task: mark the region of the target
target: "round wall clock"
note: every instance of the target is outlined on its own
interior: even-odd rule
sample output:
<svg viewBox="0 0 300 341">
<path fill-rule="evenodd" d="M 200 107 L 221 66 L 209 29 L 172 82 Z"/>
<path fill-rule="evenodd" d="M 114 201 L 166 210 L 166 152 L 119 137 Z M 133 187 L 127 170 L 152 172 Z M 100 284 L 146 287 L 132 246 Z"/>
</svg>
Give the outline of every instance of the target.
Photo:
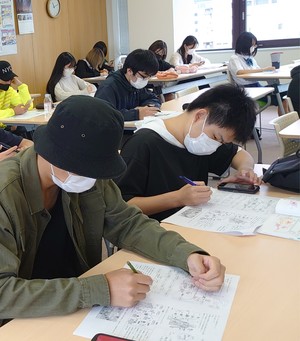
<svg viewBox="0 0 300 341">
<path fill-rule="evenodd" d="M 50 17 L 55 18 L 59 16 L 61 9 L 61 5 L 59 0 L 48 0 L 47 2 L 46 9 L 47 7 L 47 12 Z"/>
</svg>

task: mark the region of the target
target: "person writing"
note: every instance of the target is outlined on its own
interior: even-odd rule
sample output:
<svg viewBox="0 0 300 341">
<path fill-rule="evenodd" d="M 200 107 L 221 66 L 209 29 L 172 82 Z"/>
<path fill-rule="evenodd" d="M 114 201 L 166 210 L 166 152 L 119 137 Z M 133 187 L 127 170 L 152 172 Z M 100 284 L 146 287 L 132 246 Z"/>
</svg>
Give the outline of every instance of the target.
<svg viewBox="0 0 300 341">
<path fill-rule="evenodd" d="M 72 95 L 92 95 L 96 90 L 96 86 L 85 81 L 75 75 L 74 73 L 76 65 L 76 59 L 71 53 L 67 52 L 63 52 L 58 56 L 53 69 L 49 80 L 46 87 L 47 93 L 51 94 L 51 96 L 54 102 L 63 100 L 67 98 Z"/>
<path fill-rule="evenodd" d="M 5 118 L 26 113 L 29 110 L 33 108 L 32 100 L 27 85 L 23 83 L 13 71 L 11 65 L 7 61 L 1 60 L 0 63 L 0 118 Z"/>
<path fill-rule="evenodd" d="M 127 164 L 127 171 L 116 181 L 121 190 L 123 198 L 131 205 L 136 205 L 146 214 L 155 219 L 162 220 L 187 205 L 193 206 L 209 202 L 212 193 L 207 184 L 209 171 L 220 176 L 231 166 L 236 169 L 237 173 L 222 181 L 254 183 L 256 184 L 260 182 L 253 170 L 254 162 L 250 154 L 232 141 L 236 141 L 244 143 L 250 136 L 256 120 L 256 109 L 254 101 L 246 95 L 245 90 L 229 84 L 217 86 L 205 92 L 188 105 L 186 111 L 175 117 L 163 120 L 157 117 L 147 121 L 127 140 L 121 149 L 121 155 Z M 196 185 L 187 184 L 182 180 L 181 176 L 191 179 Z"/>
<path fill-rule="evenodd" d="M 150 77 L 156 74 L 158 70 L 158 62 L 153 52 L 148 50 L 138 49 L 131 52 L 126 58 L 122 69 L 116 71 L 108 75 L 105 81 L 100 84 L 95 95 L 95 97 L 108 101 L 110 103 L 123 114 L 125 121 L 141 120 L 146 116 L 154 116 L 158 111 L 161 105 L 161 103 L 156 94 L 145 88 L 148 83 Z"/>
<path fill-rule="evenodd" d="M 114 71 L 114 61 L 112 60 L 108 61 L 106 58 L 108 51 L 106 43 L 102 41 L 99 41 L 94 44 L 93 48 L 97 48 L 101 50 L 103 52 L 104 56 L 104 61 L 101 68 L 100 67 L 100 72 L 107 71 L 105 72 L 109 73 Z"/>
<path fill-rule="evenodd" d="M 175 67 L 176 66 L 172 65 L 166 61 L 167 53 L 167 44 L 162 40 L 157 40 L 151 44 L 148 49 L 154 53 L 158 61 L 159 65 L 159 71 L 166 71 L 172 69 L 172 71 Z"/>
<path fill-rule="evenodd" d="M 0 173 L 0 319 L 35 317 L 68 314 L 82 308 L 90 308 L 95 305 L 130 307 L 144 299 L 151 286 L 152 281 L 151 277 L 122 268 L 102 274 L 81 278 L 77 277 L 101 261 L 102 237 L 119 247 L 127 249 L 156 261 L 182 268 L 189 272 L 194 285 L 204 290 L 211 291 L 219 290 L 224 280 L 225 268 L 217 258 L 209 255 L 206 251 L 188 242 L 175 232 L 164 230 L 157 221 L 147 218 L 139 209 L 124 202 L 117 186 L 112 179 L 120 176 L 126 170 L 126 165 L 118 151 L 124 124 L 122 114 L 105 101 L 87 96 L 78 95 L 70 97 L 58 104 L 47 125 L 38 127 L 34 135 L 34 146 L 19 153 L 16 157 L 8 159 L 1 164 Z"/>
</svg>

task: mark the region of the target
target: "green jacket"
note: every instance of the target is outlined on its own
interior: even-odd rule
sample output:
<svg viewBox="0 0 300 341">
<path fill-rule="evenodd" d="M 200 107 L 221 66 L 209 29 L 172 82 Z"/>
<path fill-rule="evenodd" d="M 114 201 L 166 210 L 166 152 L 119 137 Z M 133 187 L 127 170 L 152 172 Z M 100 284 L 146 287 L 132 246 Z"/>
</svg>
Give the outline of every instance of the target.
<svg viewBox="0 0 300 341">
<path fill-rule="evenodd" d="M 32 147 L 12 158 L 1 161 L 0 174 L 0 319 L 24 317 L 34 317 L 54 315 L 61 315 L 73 312 L 80 308 L 91 307 L 96 304 L 103 305 L 110 305 L 110 297 L 108 284 L 104 275 L 98 275 L 85 278 L 73 278 L 44 280 L 40 279 L 30 280 L 35 257 L 41 237 L 51 216 L 44 207 L 36 160 L 36 153 Z M 196 252 L 208 254 L 198 247 L 187 242 L 177 233 L 165 231 L 158 222 L 143 215 L 139 209 L 128 205 L 123 201 L 118 188 L 112 180 L 97 180 L 95 186 L 89 191 L 79 194 L 62 192 L 62 200 L 66 223 L 82 266 L 83 273 L 101 261 L 101 254 L 102 236 L 120 248 L 130 250 L 153 260 L 187 269 L 186 260 L 189 254 Z"/>
</svg>

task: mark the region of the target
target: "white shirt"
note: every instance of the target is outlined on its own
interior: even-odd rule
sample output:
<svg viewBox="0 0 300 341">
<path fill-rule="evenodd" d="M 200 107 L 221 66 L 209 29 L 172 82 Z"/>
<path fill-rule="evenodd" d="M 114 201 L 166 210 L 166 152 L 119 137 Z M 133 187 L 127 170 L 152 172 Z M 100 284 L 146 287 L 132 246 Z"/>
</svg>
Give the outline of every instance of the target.
<svg viewBox="0 0 300 341">
<path fill-rule="evenodd" d="M 237 54 L 235 54 L 230 57 L 228 67 L 228 71 L 234 83 L 239 85 L 246 86 L 249 84 L 252 84 L 256 82 L 252 80 L 246 80 L 242 78 L 238 78 L 237 76 L 237 72 L 241 70 L 249 70 L 258 69 L 260 68 L 254 58 L 249 56 Z M 247 58 L 251 58 L 253 65 L 248 65 L 246 61 Z"/>
<path fill-rule="evenodd" d="M 172 65 L 176 66 L 180 65 L 184 65 L 184 63 L 181 55 L 177 52 L 175 52 L 171 57 L 169 63 Z M 210 64 L 210 62 L 207 58 L 201 57 L 198 53 L 194 52 L 193 51 L 191 62 L 190 60 L 191 65 L 193 63 L 198 63 L 202 61 L 206 62 L 204 63 L 206 64 Z"/>
<path fill-rule="evenodd" d="M 94 92 L 97 90 L 95 86 L 85 81 L 73 74 L 70 76 L 63 76 L 60 80 L 56 85 L 54 89 L 55 96 L 57 101 L 61 101 L 67 98 L 72 95 L 92 95 L 87 91 L 87 86 L 92 85 L 93 89 L 94 87 Z"/>
</svg>

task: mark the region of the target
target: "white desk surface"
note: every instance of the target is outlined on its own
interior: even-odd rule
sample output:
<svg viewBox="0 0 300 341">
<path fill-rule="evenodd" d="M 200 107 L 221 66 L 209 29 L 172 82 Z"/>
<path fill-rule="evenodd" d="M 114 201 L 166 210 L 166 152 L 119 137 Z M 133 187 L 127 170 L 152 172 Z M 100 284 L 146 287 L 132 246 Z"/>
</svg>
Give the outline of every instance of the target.
<svg viewBox="0 0 300 341">
<path fill-rule="evenodd" d="M 279 134 L 281 137 L 288 138 L 294 138 L 299 139 L 300 137 L 300 119 L 291 124 L 280 131 L 279 130 Z"/>
<path fill-rule="evenodd" d="M 261 80 L 283 79 L 287 79 L 290 80 L 291 78 L 290 71 L 298 64 L 287 64 L 289 65 L 284 65 L 282 66 L 278 69 L 274 71 L 267 71 L 254 73 L 250 73 L 241 75 L 237 75 L 238 78 L 248 79 Z"/>
<path fill-rule="evenodd" d="M 298 341 L 300 334 L 300 274 L 298 262 L 300 258 L 300 242 L 270 236 L 262 235 L 240 237 L 191 229 L 168 224 L 164 224 L 165 229 L 177 231 L 189 241 L 202 247 L 213 255 L 218 256 L 226 267 L 227 273 L 239 275 L 240 279 L 222 341 L 252 341 L 279 340 Z M 0 328 L 0 341 L 16 340 L 29 341 L 35 340 L 52 341 L 86 340 L 80 337 L 72 335 L 74 331 L 89 311 L 88 309 L 83 309 L 66 316 L 20 319 L 16 319 Z M 149 261 L 135 254 L 121 250 L 83 275 L 85 276 L 108 272 L 123 267 L 127 260 Z M 267 192 L 261 190 L 259 195 L 274 195 L 285 197 L 293 193 L 272 188 Z"/>
</svg>

